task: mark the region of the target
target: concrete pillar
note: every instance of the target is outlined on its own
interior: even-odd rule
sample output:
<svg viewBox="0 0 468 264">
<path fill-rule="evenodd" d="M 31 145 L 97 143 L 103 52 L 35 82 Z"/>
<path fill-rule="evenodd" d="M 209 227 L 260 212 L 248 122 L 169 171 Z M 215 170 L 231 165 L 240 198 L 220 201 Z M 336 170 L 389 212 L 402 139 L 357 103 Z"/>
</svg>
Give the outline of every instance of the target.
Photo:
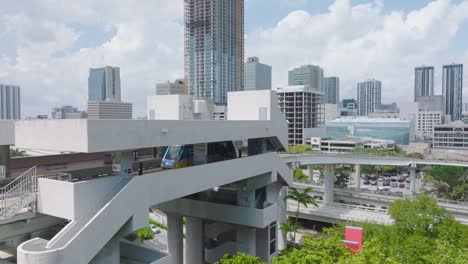
<svg viewBox="0 0 468 264">
<path fill-rule="evenodd" d="M 330 204 L 334 202 L 334 179 L 335 169 L 334 165 L 332 165 L 326 164 L 328 165 L 324 165 L 324 203 L 326 204 Z"/>
<path fill-rule="evenodd" d="M 167 214 L 168 228 L 168 253 L 172 256 L 172 260 L 171 264 L 183 264 L 183 225 L 182 216 L 174 214 L 169 213 Z"/>
<path fill-rule="evenodd" d="M 356 164 L 355 167 L 355 174 L 356 190 L 359 191 L 360 191 L 361 173 L 361 166 L 360 164 Z"/>
<path fill-rule="evenodd" d="M 313 181 L 313 167 L 312 165 L 308 165 L 307 167 L 309 174 L 309 183 L 312 183 Z"/>
<path fill-rule="evenodd" d="M 262 261 L 267 262 L 265 263 L 270 263 L 270 234 L 270 227 L 265 227 L 267 228 L 260 229 L 256 229 L 256 251 L 257 257 L 260 257 Z"/>
<path fill-rule="evenodd" d="M 116 263 L 120 263 L 120 237 L 117 235 L 115 235 L 100 251 L 91 261 L 90 264 L 101 264 Z"/>
<path fill-rule="evenodd" d="M 5 177 L 9 175 L 10 161 L 10 146 L 8 145 L 0 145 L 0 166 L 2 166 L 2 168 L 0 170 L 0 178 L 3 177 Z"/>
<path fill-rule="evenodd" d="M 411 195 L 414 196 L 415 196 L 416 192 L 416 164 L 411 164 L 410 169 L 410 187 Z"/>
<path fill-rule="evenodd" d="M 204 231 L 203 226 L 203 222 L 200 218 L 186 217 L 186 257 L 185 263 L 198 264 L 204 264 L 204 236 L 203 238 Z"/>
<path fill-rule="evenodd" d="M 113 153 L 113 164 L 114 168 L 118 169 L 118 175 L 124 177 L 132 177 L 133 167 L 133 155 L 131 151 L 129 152 L 119 152 Z"/>
<path fill-rule="evenodd" d="M 237 229 L 237 252 L 245 253 L 254 256 L 256 256 L 256 229 L 243 226 L 239 226 Z"/>
</svg>

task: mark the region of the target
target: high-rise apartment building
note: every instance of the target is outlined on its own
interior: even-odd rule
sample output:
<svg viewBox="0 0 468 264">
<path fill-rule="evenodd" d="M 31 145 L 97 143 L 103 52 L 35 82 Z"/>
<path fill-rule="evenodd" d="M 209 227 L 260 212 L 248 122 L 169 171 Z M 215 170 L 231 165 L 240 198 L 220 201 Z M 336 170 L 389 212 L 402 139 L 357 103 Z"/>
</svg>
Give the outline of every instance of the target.
<svg viewBox="0 0 468 264">
<path fill-rule="evenodd" d="M 244 87 L 245 90 L 272 90 L 272 67 L 268 65 L 260 63 L 259 58 L 255 57 L 249 57 L 247 61 L 244 66 L 244 76 L 245 80 Z"/>
<path fill-rule="evenodd" d="M 339 100 L 340 95 L 339 91 L 340 87 L 340 81 L 338 77 L 326 77 L 328 78 L 324 78 L 324 83 L 325 91 L 324 89 L 325 97 L 325 103 L 328 104 L 337 104 L 337 106 L 340 102 L 340 98 Z"/>
<path fill-rule="evenodd" d="M 456 121 L 461 119 L 462 115 L 462 108 L 463 86 L 463 65 L 461 64 L 443 65 L 443 86 L 442 84 L 443 95 L 445 99 L 445 114 L 451 117 L 452 121 Z"/>
<path fill-rule="evenodd" d="M 13 120 L 21 119 L 21 109 L 20 90 L 20 86 L 0 84 L 0 119 L 4 119 Z"/>
<path fill-rule="evenodd" d="M 419 67 L 415 68 L 415 89 L 414 93 L 415 98 L 414 100 L 415 102 L 418 97 L 425 96 L 430 96 L 434 95 L 434 67 L 432 66 L 421 66 L 423 67 Z"/>
<path fill-rule="evenodd" d="M 381 102 L 381 91 L 382 83 L 377 80 L 372 79 L 361 83 L 358 83 L 357 88 L 358 113 L 359 116 L 366 116 L 370 113 L 374 112 L 380 108 Z"/>
<path fill-rule="evenodd" d="M 288 85 L 290 86 L 301 85 L 305 85 L 309 86 L 313 89 L 316 89 L 320 91 L 324 91 L 324 72 L 322 68 L 318 66 L 310 65 L 304 65 L 300 67 L 289 71 L 288 78 Z"/>
<path fill-rule="evenodd" d="M 185 75 L 188 94 L 203 97 L 211 98 L 215 104 L 227 104 L 227 92 L 243 90 L 244 78 L 244 0 L 184 0 L 185 36 Z"/>
<path fill-rule="evenodd" d="M 116 67 L 107 66 L 103 68 L 89 69 L 88 88 L 88 92 L 89 94 L 88 101 L 112 101 L 121 102 L 121 91 L 120 72 L 120 68 Z"/>
<path fill-rule="evenodd" d="M 184 94 L 184 80 L 182 79 L 178 79 L 174 82 L 158 83 L 156 85 L 156 95 L 169 95 L 180 94 L 180 95 Z"/>
<path fill-rule="evenodd" d="M 299 85 L 297 86 L 291 86 L 284 88 L 278 88 L 277 91 L 279 106 L 281 110 L 284 114 L 288 123 L 288 136 L 289 145 L 294 145 L 303 144 L 314 135 L 313 129 L 323 127 L 324 123 L 324 115 L 323 92 L 311 88 L 307 85 Z"/>
</svg>

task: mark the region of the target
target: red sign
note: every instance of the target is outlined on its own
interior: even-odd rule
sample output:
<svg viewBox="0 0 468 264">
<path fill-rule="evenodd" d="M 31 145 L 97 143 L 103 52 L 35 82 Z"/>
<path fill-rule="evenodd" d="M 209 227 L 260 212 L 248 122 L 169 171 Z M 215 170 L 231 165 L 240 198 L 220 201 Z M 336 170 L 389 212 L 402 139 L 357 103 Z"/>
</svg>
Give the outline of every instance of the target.
<svg viewBox="0 0 468 264">
<path fill-rule="evenodd" d="M 363 229 L 359 227 L 353 227 L 347 226 L 345 230 L 345 238 L 344 242 L 346 246 L 350 249 L 354 251 L 359 251 L 362 249 L 363 239 Z"/>
</svg>

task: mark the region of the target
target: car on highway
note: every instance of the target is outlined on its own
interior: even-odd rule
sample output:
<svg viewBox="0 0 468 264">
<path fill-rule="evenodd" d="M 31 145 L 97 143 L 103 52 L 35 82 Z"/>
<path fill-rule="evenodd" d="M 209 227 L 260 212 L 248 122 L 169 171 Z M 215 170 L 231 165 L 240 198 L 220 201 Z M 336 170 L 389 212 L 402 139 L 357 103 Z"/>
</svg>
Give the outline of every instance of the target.
<svg viewBox="0 0 468 264">
<path fill-rule="evenodd" d="M 392 182 L 391 185 L 391 187 L 398 187 L 398 183 L 396 182 Z"/>
<path fill-rule="evenodd" d="M 362 178 L 367 181 L 371 178 L 370 177 L 366 175 L 367 176 L 365 176 Z"/>
<path fill-rule="evenodd" d="M 395 177 L 391 177 L 391 182 L 397 182 L 398 179 Z"/>
<path fill-rule="evenodd" d="M 380 176 L 378 179 L 378 181 L 384 181 L 384 177 Z"/>
<path fill-rule="evenodd" d="M 399 186 L 399 188 L 404 188 L 407 186 L 403 183 L 400 183 Z"/>
<path fill-rule="evenodd" d="M 384 186 L 390 186 L 391 185 L 391 181 L 390 180 L 386 180 L 381 184 Z"/>
<path fill-rule="evenodd" d="M 406 177 L 403 177 L 403 176 L 399 178 L 398 181 L 398 182 L 402 183 L 406 181 Z"/>
<path fill-rule="evenodd" d="M 370 183 L 370 181 L 368 180 L 366 180 L 362 183 L 365 185 L 369 185 Z"/>
<path fill-rule="evenodd" d="M 373 180 L 374 181 L 369 182 L 371 183 L 371 185 L 377 186 L 378 185 L 378 181 Z"/>
</svg>

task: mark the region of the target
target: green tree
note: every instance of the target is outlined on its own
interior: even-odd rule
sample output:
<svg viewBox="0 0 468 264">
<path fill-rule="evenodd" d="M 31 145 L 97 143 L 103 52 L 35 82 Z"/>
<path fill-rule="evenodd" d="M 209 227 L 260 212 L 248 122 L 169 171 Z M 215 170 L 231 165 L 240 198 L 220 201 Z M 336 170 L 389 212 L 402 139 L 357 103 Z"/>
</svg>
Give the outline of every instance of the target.
<svg viewBox="0 0 468 264">
<path fill-rule="evenodd" d="M 349 171 L 347 171 L 342 168 L 337 168 L 335 171 L 335 177 L 334 186 L 336 186 L 338 188 L 345 188 L 348 186 L 349 180 L 351 175 Z"/>
<path fill-rule="evenodd" d="M 140 242 L 141 243 L 142 243 L 146 240 L 149 240 L 154 238 L 155 237 L 154 234 L 149 226 L 147 227 L 145 227 L 136 231 L 136 234 Z"/>
<path fill-rule="evenodd" d="M 24 151 L 18 150 L 20 149 L 11 148 L 10 150 L 10 154 L 11 158 L 21 158 L 26 156 L 26 152 Z"/>
<path fill-rule="evenodd" d="M 297 189 L 293 187 L 291 187 L 287 196 L 286 199 L 290 199 L 293 200 L 297 202 L 297 206 L 295 222 L 296 226 L 298 224 L 297 223 L 299 215 L 300 205 L 302 205 L 307 208 L 308 208 L 309 205 L 314 205 L 312 206 L 318 207 L 318 205 L 316 201 L 310 194 L 312 192 L 312 188 L 308 187 L 303 190 L 302 192 Z M 296 240 L 296 236 L 297 232 L 294 232 L 294 237 L 293 241 L 295 244 Z"/>
<path fill-rule="evenodd" d="M 310 145 L 303 144 L 305 145 L 300 145 L 290 146 L 288 149 L 288 153 L 293 154 L 310 153 L 314 151 Z"/>
<path fill-rule="evenodd" d="M 288 248 L 293 245 L 291 245 L 293 240 L 293 236 L 292 235 L 297 232 L 298 232 L 299 228 L 296 223 L 290 220 L 289 221 L 285 223 L 281 223 L 280 228 L 282 232 L 286 237 L 287 238 L 287 246 Z M 290 242 L 288 242 L 288 241 L 292 241 Z"/>
<path fill-rule="evenodd" d="M 265 262 L 261 261 L 261 259 L 257 257 L 250 256 L 246 254 L 242 253 L 239 253 L 233 256 L 227 255 L 226 255 L 217 263 L 222 264 L 266 264 Z"/>
<path fill-rule="evenodd" d="M 417 153 L 416 152 L 412 153 L 405 155 L 410 158 L 420 159 L 424 159 L 425 157 L 425 155 L 421 153 Z"/>
<path fill-rule="evenodd" d="M 294 180 L 301 182 L 307 182 L 309 178 L 303 171 L 302 169 L 298 168 L 294 168 L 293 172 L 294 176 Z"/>
</svg>

